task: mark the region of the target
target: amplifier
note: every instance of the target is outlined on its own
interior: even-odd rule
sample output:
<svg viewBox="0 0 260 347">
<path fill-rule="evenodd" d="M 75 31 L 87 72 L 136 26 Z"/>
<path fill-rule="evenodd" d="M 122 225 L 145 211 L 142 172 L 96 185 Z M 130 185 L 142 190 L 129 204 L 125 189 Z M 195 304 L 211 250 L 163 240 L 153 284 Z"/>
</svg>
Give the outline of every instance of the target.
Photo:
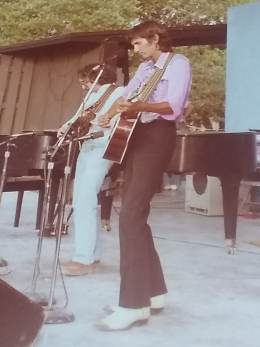
<svg viewBox="0 0 260 347">
<path fill-rule="evenodd" d="M 185 198 L 185 211 L 187 212 L 209 216 L 223 216 L 223 205 L 222 190 L 219 178 L 203 175 L 197 174 L 191 175 L 186 175 Z"/>
</svg>

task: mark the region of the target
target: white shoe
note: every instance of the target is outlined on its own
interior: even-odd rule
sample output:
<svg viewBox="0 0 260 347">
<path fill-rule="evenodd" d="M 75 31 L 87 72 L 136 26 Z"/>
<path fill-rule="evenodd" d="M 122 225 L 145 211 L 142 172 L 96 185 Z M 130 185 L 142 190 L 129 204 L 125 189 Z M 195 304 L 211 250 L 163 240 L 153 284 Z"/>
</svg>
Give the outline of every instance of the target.
<svg viewBox="0 0 260 347">
<path fill-rule="evenodd" d="M 0 275 L 3 275 L 1 276 L 9 274 L 11 271 L 9 267 L 8 266 L 8 262 L 4 259 L 0 257 Z"/>
<path fill-rule="evenodd" d="M 157 296 L 151 297 L 150 302 L 151 302 L 150 309 L 150 313 L 153 314 L 157 314 L 161 312 L 164 309 L 165 305 L 166 298 L 166 294 L 162 294 Z M 108 305 L 104 307 L 104 311 L 111 314 L 111 313 L 115 312 L 118 308 L 118 306 L 114 305 L 112 306 Z"/>
<path fill-rule="evenodd" d="M 166 185 L 162 188 L 165 190 L 177 190 L 178 189 L 177 185 L 172 184 L 170 185 Z"/>
<path fill-rule="evenodd" d="M 165 305 L 166 298 L 166 294 L 162 294 L 150 298 L 151 306 L 151 313 L 154 314 L 161 312 L 164 309 Z"/>
<path fill-rule="evenodd" d="M 11 273 L 11 269 L 7 266 L 0 266 L 0 276 L 3 276 L 8 274 Z"/>
<path fill-rule="evenodd" d="M 118 306 L 114 308 L 114 312 L 102 320 L 97 326 L 100 330 L 107 331 L 113 331 L 126 330 L 130 328 L 134 325 L 141 325 L 147 323 L 150 316 L 150 308 L 148 307 L 136 309 L 125 308 Z"/>
<path fill-rule="evenodd" d="M 228 254 L 234 255 L 236 250 L 236 240 L 234 239 L 225 239 L 225 245 L 227 249 Z"/>
</svg>

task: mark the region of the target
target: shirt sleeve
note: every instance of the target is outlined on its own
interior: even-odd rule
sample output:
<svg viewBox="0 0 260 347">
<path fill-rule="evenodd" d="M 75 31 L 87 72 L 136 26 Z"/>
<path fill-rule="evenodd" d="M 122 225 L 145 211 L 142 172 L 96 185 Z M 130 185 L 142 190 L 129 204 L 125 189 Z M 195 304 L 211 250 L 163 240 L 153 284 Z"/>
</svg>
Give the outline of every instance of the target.
<svg viewBox="0 0 260 347">
<path fill-rule="evenodd" d="M 174 117 L 175 119 L 182 115 L 187 98 L 190 90 L 191 84 L 191 66 L 189 61 L 185 56 L 176 58 L 173 62 L 169 67 L 166 77 L 168 81 L 168 86 L 167 91 L 166 100 L 170 105 L 173 111 Z"/>
</svg>

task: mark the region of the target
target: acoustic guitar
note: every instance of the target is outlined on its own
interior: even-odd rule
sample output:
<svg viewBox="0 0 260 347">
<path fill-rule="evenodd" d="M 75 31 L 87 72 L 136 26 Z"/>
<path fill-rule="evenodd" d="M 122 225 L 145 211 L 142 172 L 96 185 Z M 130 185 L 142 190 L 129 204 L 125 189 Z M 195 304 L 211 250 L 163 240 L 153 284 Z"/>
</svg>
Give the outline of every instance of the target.
<svg viewBox="0 0 260 347">
<path fill-rule="evenodd" d="M 124 119 L 122 113 L 115 124 L 111 132 L 103 157 L 104 158 L 115 162 L 121 164 L 125 155 L 129 142 L 138 120 L 140 115 L 138 112 L 135 119 Z"/>
<path fill-rule="evenodd" d="M 135 128 L 138 121 L 142 113 L 137 113 L 131 116 L 131 118 L 127 118 L 128 116 L 123 112 L 115 124 L 112 130 L 104 153 L 103 158 L 121 164 L 125 156 L 128 146 L 130 140 Z M 135 100 L 147 101 L 161 79 L 166 68 L 173 56 L 171 52 L 167 58 L 163 68 L 162 69 L 157 67 L 152 75 L 149 79 L 147 83 L 142 86 L 140 92 L 136 91 L 134 96 L 128 101 L 137 101 Z"/>
</svg>

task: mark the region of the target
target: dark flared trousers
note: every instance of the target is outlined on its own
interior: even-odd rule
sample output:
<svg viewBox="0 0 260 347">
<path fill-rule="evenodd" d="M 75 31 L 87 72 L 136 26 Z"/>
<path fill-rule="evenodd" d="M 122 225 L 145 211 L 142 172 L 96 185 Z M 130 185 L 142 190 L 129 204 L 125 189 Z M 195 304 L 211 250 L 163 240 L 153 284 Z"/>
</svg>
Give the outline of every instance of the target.
<svg viewBox="0 0 260 347">
<path fill-rule="evenodd" d="M 150 202 L 158 187 L 160 181 L 175 147 L 176 139 L 176 130 L 175 123 L 163 120 L 157 120 L 147 124 L 138 123 L 133 135 L 128 149 L 125 166 L 125 183 L 119 221 L 120 251 L 120 273 L 121 277 L 119 305 L 123 307 L 134 308 L 146 307 L 150 305 L 150 298 L 167 292 L 166 286 L 158 254 L 155 249 L 152 235 L 150 227 L 147 222 L 150 210 Z"/>
</svg>

